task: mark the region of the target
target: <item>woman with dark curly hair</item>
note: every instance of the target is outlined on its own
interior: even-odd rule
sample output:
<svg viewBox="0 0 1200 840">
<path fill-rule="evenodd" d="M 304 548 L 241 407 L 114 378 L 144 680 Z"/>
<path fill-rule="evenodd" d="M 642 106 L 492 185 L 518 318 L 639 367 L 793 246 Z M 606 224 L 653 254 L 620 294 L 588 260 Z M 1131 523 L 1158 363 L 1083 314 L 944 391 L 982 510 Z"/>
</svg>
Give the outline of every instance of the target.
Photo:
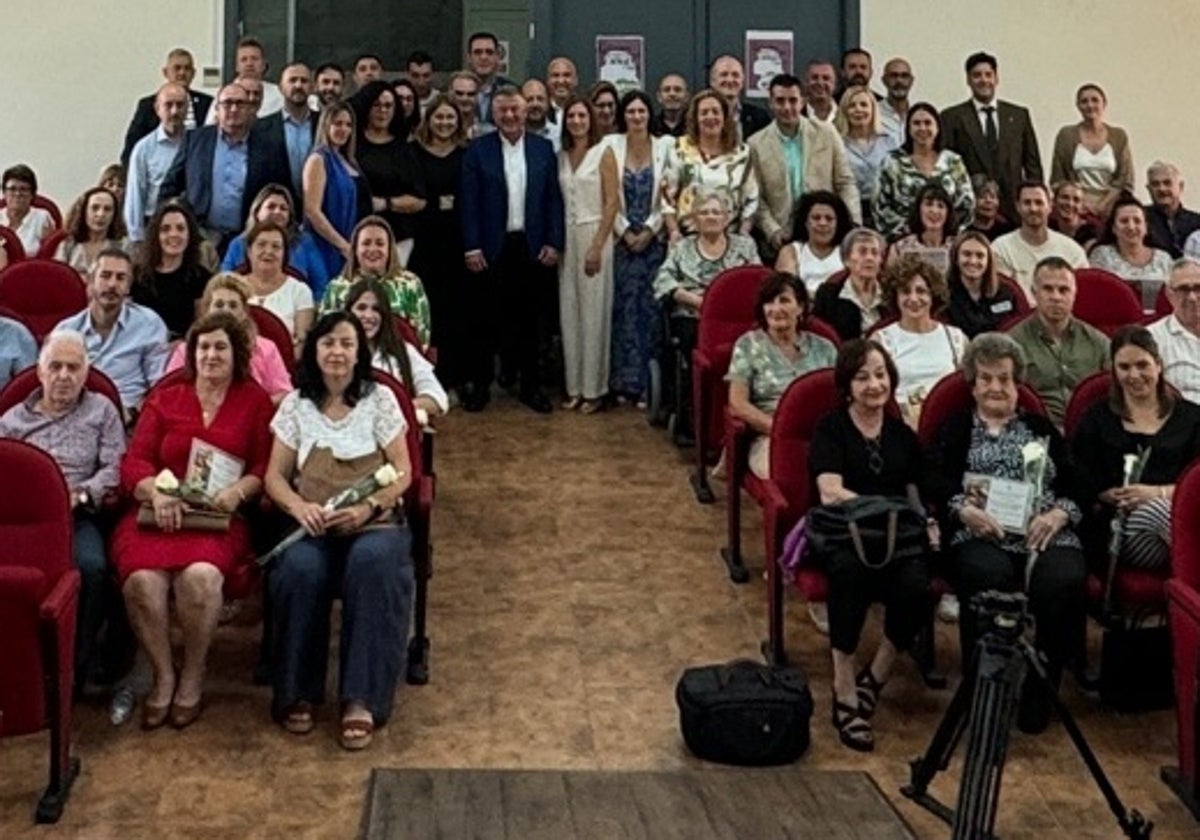
<svg viewBox="0 0 1200 840">
<path fill-rule="evenodd" d="M 197 306 L 212 272 L 202 263 L 201 252 L 202 238 L 194 215 L 183 203 L 169 201 L 160 206 L 147 225 L 146 238 L 139 251 L 135 266 L 131 297 L 135 302 L 153 309 L 164 321 L 172 338 L 182 337 L 197 316 Z"/>
<path fill-rule="evenodd" d="M 845 267 L 841 255 L 842 241 L 854 226 L 848 209 L 840 197 L 830 191 L 819 190 L 804 193 L 797 204 L 791 242 L 782 248 L 774 266 L 776 270 L 794 275 L 802 281 L 810 295 L 814 294 L 822 282 Z"/>
</svg>

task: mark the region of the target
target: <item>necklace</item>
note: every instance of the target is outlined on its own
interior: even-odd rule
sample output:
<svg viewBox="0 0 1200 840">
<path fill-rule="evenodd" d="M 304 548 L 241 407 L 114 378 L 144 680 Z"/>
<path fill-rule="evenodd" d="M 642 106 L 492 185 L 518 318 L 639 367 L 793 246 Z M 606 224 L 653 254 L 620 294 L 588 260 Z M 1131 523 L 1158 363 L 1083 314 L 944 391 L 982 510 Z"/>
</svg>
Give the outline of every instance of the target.
<svg viewBox="0 0 1200 840">
<path fill-rule="evenodd" d="M 879 476 L 884 468 L 884 459 L 881 450 L 881 435 L 871 438 L 863 438 L 868 454 L 867 466 L 874 475 Z"/>
</svg>

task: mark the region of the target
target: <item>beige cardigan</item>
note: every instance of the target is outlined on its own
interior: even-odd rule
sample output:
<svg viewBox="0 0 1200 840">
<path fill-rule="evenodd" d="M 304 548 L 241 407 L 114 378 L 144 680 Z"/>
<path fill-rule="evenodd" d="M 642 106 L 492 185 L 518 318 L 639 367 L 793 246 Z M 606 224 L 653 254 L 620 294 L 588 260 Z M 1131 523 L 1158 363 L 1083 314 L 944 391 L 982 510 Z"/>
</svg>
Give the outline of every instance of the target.
<svg viewBox="0 0 1200 840">
<path fill-rule="evenodd" d="M 1080 141 L 1080 124 L 1062 126 L 1056 137 L 1052 154 L 1051 185 L 1053 187 L 1064 181 L 1076 181 L 1076 174 L 1073 167 L 1075 150 Z M 1111 187 L 1119 190 L 1132 191 L 1134 186 L 1134 172 L 1132 156 L 1127 133 L 1120 127 L 1108 126 L 1108 142 L 1112 146 L 1117 163 L 1117 170 L 1114 174 Z"/>
</svg>

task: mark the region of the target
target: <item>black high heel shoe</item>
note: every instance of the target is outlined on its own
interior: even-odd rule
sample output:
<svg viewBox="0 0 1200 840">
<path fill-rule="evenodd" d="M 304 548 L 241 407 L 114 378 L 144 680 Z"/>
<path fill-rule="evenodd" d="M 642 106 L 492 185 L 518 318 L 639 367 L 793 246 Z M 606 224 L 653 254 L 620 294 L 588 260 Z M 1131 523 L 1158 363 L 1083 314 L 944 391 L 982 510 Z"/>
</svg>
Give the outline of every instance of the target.
<svg viewBox="0 0 1200 840">
<path fill-rule="evenodd" d="M 837 730 L 839 738 L 842 744 L 851 749 L 860 752 L 871 752 L 874 748 L 873 731 L 871 725 L 863 716 L 857 706 L 853 706 L 839 702 L 835 691 L 832 698 L 832 723 Z"/>
<path fill-rule="evenodd" d="M 857 674 L 855 682 L 858 699 L 858 709 L 861 717 L 869 721 L 875 713 L 879 697 L 887 681 L 876 680 L 868 665 Z"/>
</svg>

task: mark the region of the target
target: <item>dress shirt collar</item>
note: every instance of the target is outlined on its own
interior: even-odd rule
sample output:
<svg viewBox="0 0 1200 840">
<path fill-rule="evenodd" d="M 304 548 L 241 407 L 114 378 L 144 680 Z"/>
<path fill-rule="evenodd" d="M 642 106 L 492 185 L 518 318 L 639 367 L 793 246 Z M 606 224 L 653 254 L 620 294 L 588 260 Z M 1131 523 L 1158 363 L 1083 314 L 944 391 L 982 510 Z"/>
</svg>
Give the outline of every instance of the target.
<svg viewBox="0 0 1200 840">
<path fill-rule="evenodd" d="M 113 331 L 125 328 L 128 324 L 130 306 L 130 302 L 127 300 L 122 304 L 120 312 L 113 325 Z M 91 332 L 99 336 L 100 332 L 95 326 L 91 307 L 87 311 L 84 327 L 86 332 Z"/>
<path fill-rule="evenodd" d="M 1034 329 L 1039 339 L 1047 344 L 1052 343 L 1055 339 L 1039 316 L 1036 312 L 1032 316 Z M 1074 338 L 1077 328 L 1078 319 L 1071 315 L 1068 319 L 1066 327 L 1063 333 L 1062 341 L 1065 342 Z"/>
<path fill-rule="evenodd" d="M 179 145 L 187 131 L 182 128 L 176 137 L 171 137 L 165 130 L 164 126 L 160 123 L 154 131 L 155 142 L 161 144 Z"/>
<path fill-rule="evenodd" d="M 998 112 L 998 101 L 994 98 L 989 102 L 985 103 L 975 98 L 972 98 L 972 104 L 978 114 L 985 115 L 985 108 L 993 108 L 996 114 Z"/>
<path fill-rule="evenodd" d="M 233 149 L 244 147 L 246 144 L 250 135 L 249 131 L 239 140 L 234 140 L 225 132 L 218 128 L 218 140 L 223 143 L 226 147 Z"/>
<path fill-rule="evenodd" d="M 75 413 L 80 407 L 87 392 L 86 388 L 82 389 L 79 396 L 70 408 L 62 414 L 56 416 L 52 416 L 40 410 L 39 405 L 43 395 L 43 388 L 39 386 L 25 399 L 24 404 L 27 411 L 37 416 L 55 420 L 61 420 Z"/>
<path fill-rule="evenodd" d="M 783 142 L 799 142 L 801 135 L 801 125 L 797 124 L 795 131 L 790 135 L 785 132 L 780 125 L 777 120 L 773 120 L 771 124 L 774 129 Z M 801 120 L 805 119 L 801 116 Z"/>
<path fill-rule="evenodd" d="M 312 120 L 314 115 L 312 110 L 307 110 L 303 119 L 296 119 L 285 109 L 282 113 L 283 122 L 299 127 L 307 127 Z"/>
<path fill-rule="evenodd" d="M 510 149 L 520 149 L 523 151 L 525 136 L 525 132 L 524 129 L 515 141 L 510 141 L 503 133 L 497 130 L 503 147 Z"/>
<path fill-rule="evenodd" d="M 1166 320 L 1165 325 L 1166 330 L 1172 337 L 1189 339 L 1193 341 L 1200 341 L 1200 337 L 1184 326 L 1179 320 L 1176 314 L 1172 313 Z"/>
</svg>

